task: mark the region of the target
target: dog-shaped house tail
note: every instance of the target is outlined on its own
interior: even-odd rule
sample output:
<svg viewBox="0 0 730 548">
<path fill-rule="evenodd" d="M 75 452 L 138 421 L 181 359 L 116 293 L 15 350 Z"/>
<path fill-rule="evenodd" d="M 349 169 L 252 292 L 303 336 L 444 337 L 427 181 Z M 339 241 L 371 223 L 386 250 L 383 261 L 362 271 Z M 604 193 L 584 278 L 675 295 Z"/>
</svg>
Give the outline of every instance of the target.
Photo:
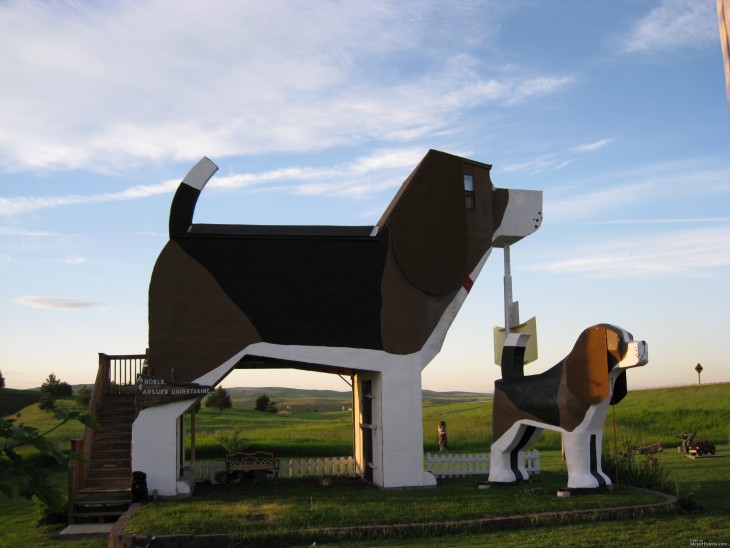
<svg viewBox="0 0 730 548">
<path fill-rule="evenodd" d="M 583 331 L 568 356 L 552 368 L 540 374 L 525 376 L 518 375 L 496 381 L 493 405 L 493 443 L 491 449 L 489 482 L 494 483 L 512 483 L 529 479 L 518 453 L 529 449 L 544 429 L 561 432 L 568 471 L 568 489 L 592 489 L 611 485 L 611 479 L 601 470 L 602 434 L 608 406 L 619 403 L 627 394 L 626 369 L 648 364 L 648 347 L 644 341 L 635 341 L 629 332 L 613 325 L 598 324 Z M 520 363 L 512 369 L 521 370 Z"/>
<path fill-rule="evenodd" d="M 375 226 L 271 226 L 194 224 L 195 204 L 217 167 L 205 157 L 184 178 L 173 199 L 169 222 L 170 238 L 154 266 L 149 289 L 149 365 L 152 376 L 216 386 L 232 369 L 294 368 L 353 377 L 355 458 L 362 476 L 384 488 L 433 484 L 433 477 L 422 471 L 421 371 L 439 351 L 447 332 L 492 249 L 512 243 L 535 232 L 542 220 L 542 192 L 496 188 L 491 183 L 489 165 L 431 149 L 408 177 Z M 169 493 L 174 490 L 172 472 L 149 473 L 160 464 L 146 444 L 161 445 L 160 432 L 169 430 L 170 444 L 175 446 L 174 427 L 163 426 L 183 413 L 186 402 L 145 409 L 135 423 L 134 468 L 147 472 L 150 487 Z"/>
</svg>

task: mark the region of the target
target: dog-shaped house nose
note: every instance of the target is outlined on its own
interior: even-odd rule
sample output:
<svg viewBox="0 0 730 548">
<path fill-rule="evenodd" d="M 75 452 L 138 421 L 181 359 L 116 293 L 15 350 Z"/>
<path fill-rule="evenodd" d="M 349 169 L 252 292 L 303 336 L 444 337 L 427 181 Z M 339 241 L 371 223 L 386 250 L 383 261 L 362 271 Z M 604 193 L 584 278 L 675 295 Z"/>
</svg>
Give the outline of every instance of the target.
<svg viewBox="0 0 730 548">
<path fill-rule="evenodd" d="M 493 237 L 493 247 L 500 247 L 510 245 L 535 232 L 541 225 L 543 216 L 542 211 L 543 198 L 542 191 L 522 190 L 510 189 L 506 212 L 499 227 L 495 231 Z"/>
<path fill-rule="evenodd" d="M 619 367 L 624 369 L 634 367 L 642 366 L 648 364 L 648 344 L 644 341 L 633 341 L 628 343 L 626 353 L 624 357 L 617 365 Z"/>
</svg>

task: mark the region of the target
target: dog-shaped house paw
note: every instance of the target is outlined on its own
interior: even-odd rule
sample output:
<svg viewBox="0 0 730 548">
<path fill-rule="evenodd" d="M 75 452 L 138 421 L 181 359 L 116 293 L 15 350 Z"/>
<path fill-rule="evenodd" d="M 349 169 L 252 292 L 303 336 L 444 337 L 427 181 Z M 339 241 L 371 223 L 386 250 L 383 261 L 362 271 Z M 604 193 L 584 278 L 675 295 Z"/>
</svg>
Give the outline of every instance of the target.
<svg viewBox="0 0 730 548">
<path fill-rule="evenodd" d="M 602 433 L 608 406 L 620 402 L 626 394 L 626 369 L 648 363 L 648 348 L 644 341 L 634 341 L 630 333 L 616 326 L 601 324 L 583 330 L 570 354 L 563 361 L 541 374 L 496 380 L 493 404 L 493 443 L 491 449 L 489 482 L 494 483 L 511 483 L 527 480 L 528 476 L 518 457 L 518 452 L 528 450 L 544 429 L 561 432 L 568 471 L 568 489 L 588 489 L 609 486 L 611 481 L 601 468 Z"/>
</svg>

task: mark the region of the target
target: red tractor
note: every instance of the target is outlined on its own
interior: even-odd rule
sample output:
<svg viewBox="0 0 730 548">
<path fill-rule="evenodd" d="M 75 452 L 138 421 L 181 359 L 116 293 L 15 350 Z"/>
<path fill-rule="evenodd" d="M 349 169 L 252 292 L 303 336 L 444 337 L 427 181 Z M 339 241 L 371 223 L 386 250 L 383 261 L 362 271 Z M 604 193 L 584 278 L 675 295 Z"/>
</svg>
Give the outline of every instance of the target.
<svg viewBox="0 0 730 548">
<path fill-rule="evenodd" d="M 715 445 L 708 440 L 694 441 L 695 434 L 694 430 L 681 434 L 683 453 L 697 456 L 710 455 L 714 455 L 716 451 Z"/>
</svg>

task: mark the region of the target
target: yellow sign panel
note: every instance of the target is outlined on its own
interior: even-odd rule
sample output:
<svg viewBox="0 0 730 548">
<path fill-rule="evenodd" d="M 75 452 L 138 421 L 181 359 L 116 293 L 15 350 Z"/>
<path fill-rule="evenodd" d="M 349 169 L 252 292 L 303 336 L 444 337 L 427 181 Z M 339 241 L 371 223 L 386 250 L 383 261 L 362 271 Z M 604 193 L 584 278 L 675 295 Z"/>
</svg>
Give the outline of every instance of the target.
<svg viewBox="0 0 730 548">
<path fill-rule="evenodd" d="M 524 357 L 524 365 L 534 361 L 538 359 L 537 331 L 536 318 L 534 316 L 526 322 L 518 325 L 509 329 L 511 333 L 525 334 L 530 334 Z M 501 366 L 502 351 L 506 336 L 505 328 L 498 326 L 494 326 L 494 359 L 496 364 Z"/>
</svg>

